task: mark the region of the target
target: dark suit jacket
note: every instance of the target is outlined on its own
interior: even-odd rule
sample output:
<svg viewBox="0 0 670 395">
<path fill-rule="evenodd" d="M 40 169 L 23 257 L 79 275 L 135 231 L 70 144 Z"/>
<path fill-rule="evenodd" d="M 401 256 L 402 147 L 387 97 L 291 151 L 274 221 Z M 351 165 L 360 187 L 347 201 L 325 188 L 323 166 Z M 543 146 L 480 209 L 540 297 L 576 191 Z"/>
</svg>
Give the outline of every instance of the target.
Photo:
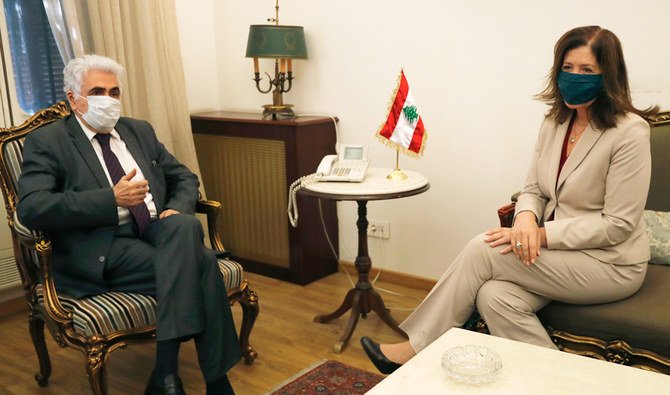
<svg viewBox="0 0 670 395">
<path fill-rule="evenodd" d="M 106 292 L 107 288 L 103 279 L 103 269 L 118 223 L 117 207 L 113 193 L 98 157 L 73 114 L 28 134 L 25 141 L 23 153 L 23 168 L 18 184 L 19 193 L 18 216 L 20 221 L 29 228 L 49 231 L 53 249 L 52 260 L 56 285 L 59 290 L 75 297 Z M 127 118 L 121 118 L 115 128 L 121 137 L 148 181 L 158 214 L 168 208 L 193 215 L 198 195 L 199 183 L 196 176 L 186 167 L 177 161 L 158 140 L 150 124 L 144 121 Z"/>
</svg>

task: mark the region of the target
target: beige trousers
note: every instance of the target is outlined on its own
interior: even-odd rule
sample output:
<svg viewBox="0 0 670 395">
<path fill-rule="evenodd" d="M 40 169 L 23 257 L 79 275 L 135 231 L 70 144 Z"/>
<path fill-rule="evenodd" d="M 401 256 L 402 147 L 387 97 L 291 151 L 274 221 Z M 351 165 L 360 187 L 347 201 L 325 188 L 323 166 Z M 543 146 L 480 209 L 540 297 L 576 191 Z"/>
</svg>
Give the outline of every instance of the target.
<svg viewBox="0 0 670 395">
<path fill-rule="evenodd" d="M 481 234 L 470 241 L 447 269 L 435 286 L 424 300 L 400 326 L 408 334 L 411 345 L 417 353 L 451 328 L 463 326 L 476 307 L 486 322 L 492 335 L 551 348 L 556 348 L 535 314 L 552 300 L 575 304 L 592 304 L 614 301 L 630 296 L 640 288 L 646 273 L 647 262 L 630 265 L 616 265 L 601 262 L 580 251 L 542 249 L 534 265 L 526 266 L 513 253 L 499 254 L 503 246 L 493 248 L 488 245 Z"/>
</svg>

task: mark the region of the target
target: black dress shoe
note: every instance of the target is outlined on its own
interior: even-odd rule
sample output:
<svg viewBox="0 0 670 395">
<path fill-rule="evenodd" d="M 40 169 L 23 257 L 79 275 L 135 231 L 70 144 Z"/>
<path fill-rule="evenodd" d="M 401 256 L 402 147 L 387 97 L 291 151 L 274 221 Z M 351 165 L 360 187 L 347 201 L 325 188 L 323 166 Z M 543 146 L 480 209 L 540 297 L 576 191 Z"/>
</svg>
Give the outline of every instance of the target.
<svg viewBox="0 0 670 395">
<path fill-rule="evenodd" d="M 383 374 L 390 374 L 397 370 L 401 365 L 392 361 L 385 357 L 380 348 L 378 344 L 373 341 L 369 338 L 364 336 L 360 340 L 362 347 L 366 353 L 368 357 L 379 371 Z"/>
<path fill-rule="evenodd" d="M 160 380 L 156 378 L 153 371 L 150 378 L 145 391 L 145 395 L 185 395 L 181 380 L 177 375 L 171 374 L 166 376 Z"/>
</svg>

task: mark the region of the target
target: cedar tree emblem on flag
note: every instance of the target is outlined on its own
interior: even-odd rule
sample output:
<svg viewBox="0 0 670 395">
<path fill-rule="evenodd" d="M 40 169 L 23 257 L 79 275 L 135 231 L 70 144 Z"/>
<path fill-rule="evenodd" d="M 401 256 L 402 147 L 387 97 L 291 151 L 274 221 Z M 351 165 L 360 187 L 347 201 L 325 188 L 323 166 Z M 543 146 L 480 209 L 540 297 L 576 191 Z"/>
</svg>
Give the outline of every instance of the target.
<svg viewBox="0 0 670 395">
<path fill-rule="evenodd" d="M 377 133 L 377 137 L 386 144 L 403 151 L 408 155 L 416 157 L 423 154 L 427 133 L 424 128 L 423 122 L 409 88 L 404 72 L 401 70 L 398 80 L 398 82 L 391 99 L 386 120 L 381 126 Z"/>
</svg>

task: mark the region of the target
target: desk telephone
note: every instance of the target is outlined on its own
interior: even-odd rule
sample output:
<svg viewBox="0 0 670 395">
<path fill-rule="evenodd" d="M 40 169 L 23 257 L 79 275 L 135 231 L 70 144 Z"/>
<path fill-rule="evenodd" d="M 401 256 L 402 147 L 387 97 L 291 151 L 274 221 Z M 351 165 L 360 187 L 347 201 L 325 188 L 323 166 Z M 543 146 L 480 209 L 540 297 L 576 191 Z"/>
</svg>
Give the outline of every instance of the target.
<svg viewBox="0 0 670 395">
<path fill-rule="evenodd" d="M 369 163 L 367 158 L 368 150 L 367 146 L 357 145 L 340 145 L 340 155 L 328 155 L 323 158 L 316 171 L 316 181 L 362 182 L 365 177 L 365 173 L 368 167 Z"/>
<path fill-rule="evenodd" d="M 289 188 L 288 199 L 288 206 L 287 210 L 290 222 L 293 227 L 297 227 L 298 212 L 296 199 L 296 195 L 299 189 L 308 184 L 321 181 L 360 182 L 364 180 L 366 171 L 369 165 L 368 156 L 368 147 L 360 145 L 340 145 L 339 155 L 326 155 L 322 160 L 315 173 L 300 178 L 291 184 Z"/>
</svg>

